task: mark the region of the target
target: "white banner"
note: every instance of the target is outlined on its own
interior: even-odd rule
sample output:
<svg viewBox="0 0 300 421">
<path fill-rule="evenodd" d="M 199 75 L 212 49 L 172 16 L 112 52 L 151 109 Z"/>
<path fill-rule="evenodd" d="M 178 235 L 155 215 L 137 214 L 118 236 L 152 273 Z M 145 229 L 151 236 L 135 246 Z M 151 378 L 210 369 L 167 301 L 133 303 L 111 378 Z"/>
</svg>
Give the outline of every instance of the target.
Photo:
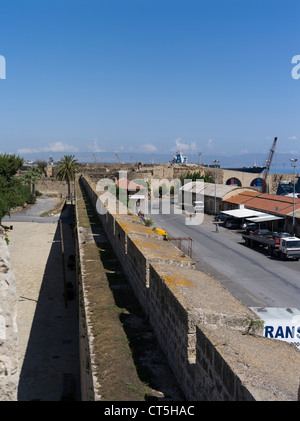
<svg viewBox="0 0 300 421">
<path fill-rule="evenodd" d="M 296 346 L 300 351 L 300 316 L 295 316 L 289 320 L 277 320 L 279 319 L 265 321 L 264 330 L 264 337 L 268 338 L 286 341 Z"/>
</svg>

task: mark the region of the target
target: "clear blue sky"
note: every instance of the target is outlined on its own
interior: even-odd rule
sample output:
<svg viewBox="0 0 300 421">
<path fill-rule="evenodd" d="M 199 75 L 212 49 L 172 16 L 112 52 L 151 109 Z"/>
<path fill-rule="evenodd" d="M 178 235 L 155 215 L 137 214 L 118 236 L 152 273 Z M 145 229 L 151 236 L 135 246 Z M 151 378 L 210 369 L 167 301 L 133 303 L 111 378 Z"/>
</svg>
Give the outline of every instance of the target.
<svg viewBox="0 0 300 421">
<path fill-rule="evenodd" d="M 300 9 L 299 0 L 284 1 L 280 0 L 123 0 L 0 0 L 0 54 L 6 59 L 6 80 L 0 80 L 0 151 L 25 156 L 28 151 L 70 152 L 117 151 L 171 153 L 180 146 L 187 151 L 234 154 L 250 152 L 268 152 L 275 135 L 279 138 L 277 152 L 300 152 L 300 79 L 296 80 L 291 77 L 292 57 L 300 54 Z"/>
</svg>

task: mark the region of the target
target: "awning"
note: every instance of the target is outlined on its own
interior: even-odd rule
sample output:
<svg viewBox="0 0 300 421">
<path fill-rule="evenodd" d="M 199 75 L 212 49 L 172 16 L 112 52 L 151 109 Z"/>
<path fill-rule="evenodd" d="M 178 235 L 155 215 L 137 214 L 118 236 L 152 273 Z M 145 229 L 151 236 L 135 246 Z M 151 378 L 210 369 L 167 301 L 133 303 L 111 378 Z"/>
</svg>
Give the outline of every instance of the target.
<svg viewBox="0 0 300 421">
<path fill-rule="evenodd" d="M 252 222 L 258 223 L 272 221 L 283 219 L 285 218 L 281 217 L 278 217 L 274 215 L 267 215 L 263 216 L 250 218 L 246 218 L 246 219 L 251 221 Z"/>
<path fill-rule="evenodd" d="M 268 216 L 268 214 L 261 212 L 248 209 L 244 208 L 240 208 L 242 209 L 238 209 L 227 211 L 221 211 L 221 213 L 223 213 L 229 216 L 231 216 L 235 218 L 250 218 L 255 217 Z"/>
</svg>

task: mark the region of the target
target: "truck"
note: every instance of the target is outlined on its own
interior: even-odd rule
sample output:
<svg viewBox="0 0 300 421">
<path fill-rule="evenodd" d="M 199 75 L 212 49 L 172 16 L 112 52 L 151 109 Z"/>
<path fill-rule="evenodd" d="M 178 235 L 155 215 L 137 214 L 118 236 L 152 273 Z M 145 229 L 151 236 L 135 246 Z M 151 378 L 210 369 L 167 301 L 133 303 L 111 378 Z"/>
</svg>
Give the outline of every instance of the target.
<svg viewBox="0 0 300 421">
<path fill-rule="evenodd" d="M 251 248 L 260 247 L 266 248 L 269 256 L 274 256 L 278 257 L 282 260 L 292 259 L 298 261 L 300 257 L 300 238 L 293 236 L 286 236 L 284 237 L 275 235 L 274 238 L 270 236 L 266 236 L 251 234 L 243 234 L 242 237 L 245 241 L 246 245 L 250 246 Z"/>
</svg>

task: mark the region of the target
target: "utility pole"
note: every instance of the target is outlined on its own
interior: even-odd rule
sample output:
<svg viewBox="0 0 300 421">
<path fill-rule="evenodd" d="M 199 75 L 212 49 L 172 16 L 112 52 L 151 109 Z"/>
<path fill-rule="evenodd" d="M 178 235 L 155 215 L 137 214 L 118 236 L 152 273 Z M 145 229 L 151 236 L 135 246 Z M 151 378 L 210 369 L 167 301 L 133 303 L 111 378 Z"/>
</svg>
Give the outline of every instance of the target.
<svg viewBox="0 0 300 421">
<path fill-rule="evenodd" d="M 294 237 L 295 235 L 295 169 L 297 164 L 296 164 L 298 160 L 297 158 L 293 158 L 295 159 L 290 159 L 292 167 L 293 167 L 293 186 L 294 184 L 293 193 L 293 222 L 292 233 Z"/>
<path fill-rule="evenodd" d="M 215 206 L 214 213 L 216 217 L 216 192 L 217 176 L 217 172 L 216 168 L 218 163 L 219 165 L 219 161 L 217 160 L 213 160 L 213 161 L 215 165 Z"/>
<path fill-rule="evenodd" d="M 198 158 L 199 170 L 200 172 L 201 162 L 201 156 L 202 152 L 200 152 L 198 154 Z"/>
</svg>

